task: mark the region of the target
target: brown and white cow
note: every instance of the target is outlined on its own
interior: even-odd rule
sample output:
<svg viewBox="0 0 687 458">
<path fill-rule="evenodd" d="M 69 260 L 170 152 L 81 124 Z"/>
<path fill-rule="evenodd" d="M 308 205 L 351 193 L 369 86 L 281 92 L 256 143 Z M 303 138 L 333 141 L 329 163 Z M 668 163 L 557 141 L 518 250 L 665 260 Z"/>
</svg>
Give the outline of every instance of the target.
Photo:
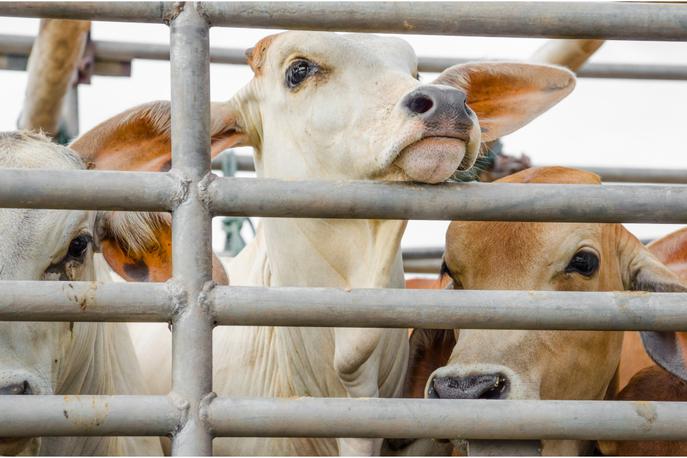
<svg viewBox="0 0 687 458">
<path fill-rule="evenodd" d="M 675 332 L 675 338 L 667 341 L 674 348 L 673 361 L 660 358 L 655 362 L 647 353 L 639 333 L 626 331 L 624 339 L 619 370 L 620 391 L 613 399 L 631 401 L 687 401 L 687 375 L 684 371 L 684 366 L 687 362 L 687 332 Z M 605 455 L 615 455 L 682 456 L 687 455 L 687 442 L 673 441 L 598 441 L 599 448 Z M 687 282 L 687 228 L 683 228 L 651 243 L 648 247 L 656 257 L 680 277 L 683 282 Z M 651 352 L 652 356 L 656 358 L 656 352 Z"/>
<path fill-rule="evenodd" d="M 418 81 L 415 52 L 402 40 L 374 35 L 315 32 L 287 32 L 262 39 L 248 56 L 255 77 L 212 120 L 225 126 L 224 135 L 233 144 L 254 147 L 257 177 L 291 180 L 357 180 L 443 182 L 458 169 L 471 167 L 483 141 L 493 140 L 519 128 L 562 99 L 574 87 L 574 76 L 569 71 L 553 66 L 511 63 L 476 63 L 451 67 L 430 84 Z M 260 327 L 224 327 L 214 330 L 214 391 L 223 396 L 275 396 L 390 397 L 400 394 L 407 358 L 406 330 Z M 262 286 L 403 287 L 403 273 L 399 245 L 406 221 L 264 218 L 256 237 L 231 264 L 229 273 L 233 285 Z M 307 455 L 377 453 L 382 440 L 322 439 L 221 438 L 213 442 L 217 454 Z M 159 393 L 170 390 L 170 335 L 165 326 L 136 328 L 142 343 L 137 346 L 147 378 Z"/>
<path fill-rule="evenodd" d="M 578 291 L 642 290 L 647 291 L 686 291 L 678 277 L 655 258 L 647 248 L 619 224 L 488 222 L 453 221 L 447 230 L 444 260 L 444 279 L 454 289 Z M 415 392 L 424 378 L 426 396 L 434 398 L 487 399 L 570 399 L 586 400 L 602 399 L 606 396 L 619 363 L 623 334 L 619 332 L 585 331 L 467 330 L 415 330 L 411 343 L 412 353 L 409 362 L 408 394 Z M 501 182 L 522 183 L 600 184 L 599 176 L 583 171 L 558 167 L 529 169 L 497 181 Z M 543 441 L 543 454 L 575 454 L 583 451 L 581 443 L 570 441 Z M 648 342 L 659 342 L 665 335 L 658 333 L 644 333 Z M 657 359 L 662 356 L 660 344 L 649 347 Z M 436 368 L 438 354 L 449 358 L 441 367 Z"/>
</svg>

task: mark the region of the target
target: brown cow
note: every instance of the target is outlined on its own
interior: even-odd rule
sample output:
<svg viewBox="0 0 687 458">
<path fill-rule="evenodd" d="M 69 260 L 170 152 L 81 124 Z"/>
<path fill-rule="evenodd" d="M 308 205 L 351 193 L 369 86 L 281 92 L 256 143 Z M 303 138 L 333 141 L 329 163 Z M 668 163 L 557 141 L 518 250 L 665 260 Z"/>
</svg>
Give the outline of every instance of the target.
<svg viewBox="0 0 687 458">
<path fill-rule="evenodd" d="M 620 224 L 485 222 L 455 222 L 450 225 L 446 238 L 444 279 L 450 281 L 456 289 L 586 291 L 641 290 L 650 291 L 685 291 L 678 278 Z M 426 380 L 425 393 L 428 397 L 448 398 L 541 399 L 605 399 L 619 362 L 622 340 L 621 332 L 580 331 L 461 330 L 416 330 L 413 334 L 408 372 L 407 394 L 413 394 Z M 529 169 L 498 181 L 520 183 L 600 184 L 599 177 L 588 172 L 557 167 Z M 543 441 L 543 454 L 578 453 L 583 451 L 582 444 L 571 441 Z M 667 333 L 642 333 L 653 357 L 661 360 L 664 348 L 657 344 L 674 335 Z M 448 361 L 442 368 L 434 367 L 448 356 Z M 454 346 L 451 337 L 457 338 Z"/>
</svg>

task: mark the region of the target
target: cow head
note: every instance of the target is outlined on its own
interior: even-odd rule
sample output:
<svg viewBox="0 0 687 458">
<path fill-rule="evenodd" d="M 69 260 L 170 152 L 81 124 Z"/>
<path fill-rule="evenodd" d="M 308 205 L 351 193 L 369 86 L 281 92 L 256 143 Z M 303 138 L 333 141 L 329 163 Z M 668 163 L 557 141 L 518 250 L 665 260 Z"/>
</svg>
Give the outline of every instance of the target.
<svg viewBox="0 0 687 458">
<path fill-rule="evenodd" d="M 658 291 L 685 291 L 678 278 L 655 258 L 638 240 L 619 224 L 487 222 L 451 222 L 446 237 L 443 275 L 445 284 L 454 289 L 573 291 L 604 291 L 627 290 Z M 449 355 L 443 366 L 435 369 L 426 379 L 426 396 L 433 398 L 472 399 L 602 399 L 617 368 L 622 341 L 622 332 L 578 331 L 467 330 L 450 331 L 416 330 L 418 342 L 427 342 L 429 346 L 415 348 L 415 353 Z M 592 173 L 557 167 L 529 169 L 498 181 L 520 183 L 600 184 L 599 178 Z M 665 339 L 672 334 L 644 333 L 648 340 Z M 423 367 L 411 357 L 410 375 Z M 667 356 L 662 346 L 657 342 L 655 357 Z M 457 336 L 455 340 L 431 335 L 447 333 Z"/>
<path fill-rule="evenodd" d="M 430 84 L 418 81 L 416 56 L 406 41 L 372 35 L 293 31 L 270 36 L 260 41 L 247 55 L 255 76 L 224 108 L 225 123 L 234 133 L 233 144 L 255 147 L 257 172 L 261 176 L 286 179 L 370 179 L 415 181 L 433 183 L 445 181 L 458 169 L 468 169 L 476 159 L 482 142 L 496 139 L 519 128 L 558 102 L 574 88 L 574 75 L 559 67 L 518 63 L 480 63 L 460 65 L 449 68 Z"/>
<path fill-rule="evenodd" d="M 140 281 L 159 281 L 171 276 L 171 250 L 165 238 L 169 231 L 169 216 L 165 214 L 126 212 L 99 212 L 75 210 L 0 209 L 0 280 L 26 280 L 83 281 L 95 280 L 93 261 L 94 250 L 101 247 L 110 266 L 123 277 Z M 0 395 L 80 394 L 78 389 L 88 376 L 87 371 L 95 349 L 96 328 L 105 324 L 85 323 L 12 322 L 0 324 Z M 84 144 L 93 135 L 104 138 L 104 132 L 97 128 L 84 135 L 79 149 L 85 154 L 79 155 L 72 149 L 54 144 L 41 135 L 21 132 L 0 133 L 0 168 L 79 170 L 87 168 L 85 160 L 98 162 L 97 155 L 88 156 Z M 0 455 L 37 452 L 39 439 L 0 439 Z M 125 153 L 123 141 L 111 143 L 121 154 Z M 214 278 L 222 282 L 224 272 L 220 268 Z M 146 169 L 140 164 L 132 164 L 131 169 Z M 89 144 L 101 146 L 93 138 Z"/>
</svg>

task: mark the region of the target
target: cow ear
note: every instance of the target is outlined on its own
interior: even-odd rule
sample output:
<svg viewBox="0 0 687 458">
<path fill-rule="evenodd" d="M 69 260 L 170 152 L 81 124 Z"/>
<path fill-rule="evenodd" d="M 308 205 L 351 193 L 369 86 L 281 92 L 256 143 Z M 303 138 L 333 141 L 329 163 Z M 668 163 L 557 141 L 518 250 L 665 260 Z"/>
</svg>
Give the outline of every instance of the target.
<svg viewBox="0 0 687 458">
<path fill-rule="evenodd" d="M 157 101 L 135 107 L 108 119 L 82 135 L 69 146 L 80 155 L 83 159 L 97 169 L 106 170 L 167 171 L 171 166 L 171 104 L 166 101 Z M 241 112 L 238 108 L 236 100 L 223 103 L 211 103 L 211 124 L 210 128 L 212 157 L 229 147 L 250 145 L 249 135 L 242 126 Z"/>
<path fill-rule="evenodd" d="M 672 271 L 676 273 L 683 281 L 687 279 L 687 228 L 682 228 L 663 237 L 651 243 L 647 246 L 654 256 Z"/>
<path fill-rule="evenodd" d="M 631 245 L 633 253 L 629 257 L 627 278 L 629 282 L 629 289 L 636 291 L 661 292 L 687 292 L 687 287 L 682 283 L 677 275 L 664 265 L 645 247 L 635 239 Z M 640 331 L 643 344 L 647 353 L 656 364 L 680 379 L 687 381 L 687 347 L 680 333 L 672 332 Z"/>
<path fill-rule="evenodd" d="M 561 67 L 541 64 L 494 62 L 490 63 L 469 63 L 456 65 L 445 70 L 433 83 L 453 86 L 465 92 L 467 96 L 467 104 L 476 113 L 482 134 L 482 142 L 491 141 L 513 132 L 525 125 L 552 107 L 570 93 L 575 86 L 575 77 L 572 72 Z"/>
<path fill-rule="evenodd" d="M 96 225 L 97 229 L 97 241 L 104 258 L 112 269 L 120 276 L 128 281 L 141 282 L 163 282 L 172 277 L 172 261 L 171 218 L 168 213 L 136 212 L 114 212 L 99 212 Z M 225 271 L 219 259 L 213 253 L 213 279 L 217 284 L 228 285 L 228 279 Z"/>
</svg>

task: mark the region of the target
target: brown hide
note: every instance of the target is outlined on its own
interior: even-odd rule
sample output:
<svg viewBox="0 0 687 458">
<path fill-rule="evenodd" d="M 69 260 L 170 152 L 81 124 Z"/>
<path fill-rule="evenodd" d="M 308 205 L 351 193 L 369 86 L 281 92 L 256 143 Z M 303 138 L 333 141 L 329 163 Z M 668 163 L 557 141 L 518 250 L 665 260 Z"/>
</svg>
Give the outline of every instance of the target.
<svg viewBox="0 0 687 458">
<path fill-rule="evenodd" d="M 687 228 L 683 228 L 655 241 L 648 246 L 651 252 L 664 264 L 679 276 L 683 281 L 687 281 Z M 655 365 L 644 349 L 639 332 L 633 331 L 627 331 L 624 336 L 623 348 L 619 370 L 619 385 L 621 389 L 626 386 L 631 377 L 644 368 Z M 684 344 L 687 340 L 687 333 L 678 333 L 683 348 L 687 348 Z"/>
</svg>

